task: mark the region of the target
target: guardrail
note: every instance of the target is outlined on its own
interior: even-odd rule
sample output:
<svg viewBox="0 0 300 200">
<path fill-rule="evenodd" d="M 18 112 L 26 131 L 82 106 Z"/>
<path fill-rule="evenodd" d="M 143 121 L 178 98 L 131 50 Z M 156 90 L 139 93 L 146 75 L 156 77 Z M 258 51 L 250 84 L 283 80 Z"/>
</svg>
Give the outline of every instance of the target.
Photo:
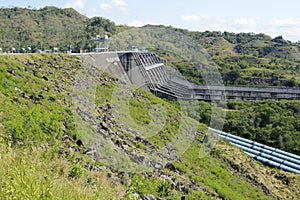
<svg viewBox="0 0 300 200">
<path fill-rule="evenodd" d="M 213 131 L 213 132 L 217 134 L 221 137 L 228 141 L 230 143 L 240 148 L 247 154 L 251 157 L 263 163 L 272 167 L 275 167 L 286 171 L 291 172 L 298 174 L 300 174 L 300 156 L 293 154 L 274 148 L 246 139 L 237 136 L 224 132 L 211 128 L 209 129 Z"/>
</svg>

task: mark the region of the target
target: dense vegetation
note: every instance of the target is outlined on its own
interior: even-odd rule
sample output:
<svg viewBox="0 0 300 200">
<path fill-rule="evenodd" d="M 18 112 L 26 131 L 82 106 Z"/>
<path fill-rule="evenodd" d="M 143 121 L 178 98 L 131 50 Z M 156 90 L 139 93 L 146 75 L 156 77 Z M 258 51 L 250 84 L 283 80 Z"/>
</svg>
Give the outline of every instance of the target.
<svg viewBox="0 0 300 200">
<path fill-rule="evenodd" d="M 224 125 L 224 131 L 230 133 L 265 144 L 283 150 L 300 155 L 300 101 L 295 100 L 293 101 L 258 101 L 248 102 L 231 100 L 227 102 L 226 117 Z M 188 115 L 197 120 L 208 125 L 209 125 L 211 118 L 211 103 L 199 101 L 200 115 L 197 115 L 192 111 L 196 109 L 191 106 Z"/>
<path fill-rule="evenodd" d="M 265 57 L 261 58 L 250 55 L 239 55 L 237 54 L 224 56 L 224 54 L 220 53 L 222 55 L 212 56 L 212 58 L 218 68 L 223 80 L 224 85 L 244 85 L 248 86 L 271 87 L 293 87 L 295 88 L 300 87 L 300 61 L 273 57 Z M 192 67 L 198 64 L 186 60 L 180 55 L 175 54 L 174 52 L 157 49 L 150 49 L 166 60 L 169 65 L 176 68 L 186 79 L 197 84 L 205 84 L 201 75 L 201 68 Z"/>
<path fill-rule="evenodd" d="M 169 27 L 164 27 L 168 29 L 188 36 L 201 45 L 210 54 L 217 65 L 225 83 L 229 85 L 252 85 L 282 87 L 299 87 L 300 81 L 300 45 L 286 40 L 281 36 L 273 38 L 264 34 L 217 32 L 193 32 L 186 30 Z M 104 18 L 98 17 L 89 18 L 80 14 L 72 9 L 61 9 L 53 7 L 46 7 L 39 10 L 34 10 L 22 8 L 2 8 L 0 14 L 0 37 L 2 52 L 10 52 L 12 48 L 16 48 L 15 52 L 20 52 L 23 47 L 28 52 L 37 52 L 39 49 L 44 50 L 57 48 L 61 52 L 71 50 L 78 53 L 81 49 L 88 51 L 94 50 L 95 44 L 91 39 L 97 35 L 107 35 L 111 36 L 131 28 L 123 25 L 117 25 L 109 20 Z M 176 67 L 190 80 L 194 82 L 204 84 L 200 74 L 190 66 L 195 65 L 179 59 L 177 54 L 174 59 L 168 60 Z M 147 38 L 139 38 L 143 41 L 147 41 Z"/>
<path fill-rule="evenodd" d="M 0 198 L 5 199 L 68 199 L 72 198 L 87 199 L 130 199 L 143 198 L 148 194 L 167 199 L 179 199 L 182 195 L 189 199 L 208 199 L 212 198 L 237 199 L 297 198 L 299 176 L 266 167 L 258 163 L 224 141 L 220 141 L 210 154 L 204 158 L 199 158 L 198 154 L 202 144 L 205 128 L 204 124 L 199 124 L 199 136 L 182 157 L 174 162 L 168 167 L 150 172 L 138 174 L 130 173 L 126 179 L 121 178 L 123 173 L 104 166 L 99 162 L 94 160 L 86 153 L 88 148 L 79 143 L 80 136 L 74 127 L 73 117 L 77 114 L 69 110 L 72 104 L 71 97 L 72 91 L 71 86 L 79 69 L 86 67 L 77 57 L 59 54 L 34 54 L 30 55 L 9 55 L 0 57 L 1 94 L 0 103 L 0 151 L 1 160 L 6 160 L 0 164 Z M 110 121 L 113 125 L 111 131 L 116 133 L 108 138 L 115 142 L 118 149 L 118 141 L 122 140 L 127 150 L 133 152 L 142 153 L 159 147 L 161 142 L 167 142 L 178 125 L 181 113 L 172 105 L 142 90 L 137 90 L 130 103 L 131 115 L 137 122 L 147 124 L 150 119 L 148 113 L 149 105 L 160 104 L 169 110 L 168 122 L 159 135 L 134 143 L 133 133 L 128 129 L 124 130 L 120 124 Z M 115 85 L 119 84 L 119 80 L 99 71 L 91 75 L 99 81 L 96 94 L 97 109 L 98 113 L 97 122 L 103 124 L 105 120 L 104 116 L 112 112 L 106 105 L 111 101 L 109 97 Z"/>
<path fill-rule="evenodd" d="M 300 101 L 275 101 L 241 102 L 228 101 L 228 110 L 224 129 L 231 133 L 260 142 L 300 155 Z"/>
<path fill-rule="evenodd" d="M 74 113 L 72 97 L 74 84 L 78 75 L 78 70 L 88 67 L 76 57 L 64 54 L 19 54 L 0 56 L 0 159 L 7 161 L 0 164 L 0 199 L 135 199 L 144 198 L 149 194 L 166 199 L 180 199 L 183 195 L 188 199 L 297 199 L 299 194 L 299 176 L 266 167 L 246 156 L 243 152 L 220 140 L 208 156 L 200 159 L 199 152 L 204 140 L 204 134 L 210 121 L 210 104 L 206 102 L 199 102 L 200 116 L 193 113 L 193 107 L 189 107 L 189 115 L 200 122 L 198 126 L 198 135 L 193 143 L 181 157 L 169 165 L 153 171 L 139 174 L 130 173 L 126 174 L 108 166 L 91 156 L 89 147 L 82 143 L 82 138 L 75 126 L 75 117 L 81 117 L 93 125 L 100 125 L 98 134 L 104 134 L 118 148 L 139 156 L 162 147 L 175 137 L 183 114 L 177 107 L 143 90 L 138 90 L 132 94 L 130 104 L 130 115 L 135 120 L 125 119 L 124 123 L 130 124 L 131 128 L 126 128 L 112 117 L 111 94 L 115 87 L 123 84 L 118 79 L 100 71 L 88 71 L 90 78 L 98 82 L 96 90 L 96 119 L 91 119 L 90 113 Z M 286 41 L 280 36 L 273 39 L 263 34 L 216 32 L 196 32 L 166 27 L 190 36 L 208 51 L 217 65 L 226 85 L 258 85 L 282 87 L 299 87 L 300 79 L 299 44 Z M 9 52 L 13 46 L 18 53 L 21 48 L 34 52 L 40 49 L 52 49 L 56 46 L 61 52 L 72 48 L 76 53 L 81 49 L 92 49 L 96 45 L 89 39 L 98 34 L 112 35 L 130 28 L 125 26 L 116 26 L 113 22 L 100 17 L 88 18 L 71 9 L 60 9 L 53 7 L 47 7 L 40 10 L 34 10 L 19 8 L 10 8 L 0 9 L 0 38 L 2 51 Z M 249 102 L 229 101 L 225 123 L 225 131 L 258 141 L 300 155 L 300 105 L 299 101 L 271 101 Z M 167 122 L 157 135 L 151 137 L 137 140 L 132 122 L 142 125 L 148 125 L 151 121 L 149 108 L 154 105 L 160 105 L 167 110 L 166 117 Z M 201 74 L 191 66 L 196 63 L 189 62 L 173 52 L 157 49 L 153 49 L 172 66 L 177 68 L 188 80 L 202 84 Z M 84 95 L 89 95 L 87 90 Z"/>
<path fill-rule="evenodd" d="M 39 50 L 52 50 L 55 48 L 62 52 L 72 49 L 75 52 L 79 52 L 81 48 L 89 50 L 95 47 L 95 43 L 90 39 L 98 35 L 104 35 L 106 34 L 110 36 L 116 32 L 117 28 L 115 24 L 107 19 L 99 17 L 89 18 L 80 14 L 73 9 L 61 9 L 54 7 L 48 7 L 38 10 L 34 10 L 15 7 L 17 8 L 2 8 L 0 14 L 0 38 L 2 51 L 9 52 L 13 47 L 17 50 L 14 52 L 20 52 L 22 48 L 30 52 L 36 52 Z M 29 46 L 32 50 L 27 50 Z"/>
<path fill-rule="evenodd" d="M 68 199 L 72 198 L 89 199 L 109 198 L 114 194 L 116 199 L 124 194 L 124 189 L 120 184 L 107 180 L 105 172 L 88 171 L 81 166 L 79 161 L 83 160 L 82 156 L 67 148 L 77 148 L 76 141 L 78 137 L 74 127 L 72 112 L 70 108 L 71 103 L 69 95 L 71 80 L 75 75 L 76 69 L 83 66 L 79 60 L 73 57 L 69 57 L 62 55 L 39 54 L 32 56 L 27 55 L 11 56 L 1 56 L 0 83 L 0 155 L 2 161 L 0 168 L 0 199 Z M 71 139 L 62 144 L 62 136 L 64 135 Z M 59 153 L 66 151 L 66 154 Z"/>
</svg>

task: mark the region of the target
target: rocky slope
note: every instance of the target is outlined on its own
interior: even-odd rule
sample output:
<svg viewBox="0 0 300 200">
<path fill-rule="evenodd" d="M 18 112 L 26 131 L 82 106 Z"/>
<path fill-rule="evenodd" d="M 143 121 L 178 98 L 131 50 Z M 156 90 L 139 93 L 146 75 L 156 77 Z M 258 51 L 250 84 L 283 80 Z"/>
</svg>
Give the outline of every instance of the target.
<svg viewBox="0 0 300 200">
<path fill-rule="evenodd" d="M 172 148 L 167 148 L 174 138 L 180 138 L 181 134 L 177 133 L 180 128 L 180 119 L 184 118 L 182 112 L 173 105 L 143 90 L 138 89 L 130 93 L 129 110 L 129 115 L 115 103 L 119 96 L 115 95 L 116 87 L 123 87 L 124 83 L 117 78 L 100 71 L 95 67 L 89 67 L 76 57 L 68 55 L 56 54 L 33 54 L 31 55 L 9 55 L 0 57 L 0 120 L 1 126 L 0 139 L 2 151 L 1 156 L 9 161 L 20 172 L 30 174 L 34 171 L 37 176 L 21 179 L 9 169 L 9 165 L 3 165 L 0 171 L 0 182 L 3 186 L 0 191 L 0 197 L 6 199 L 14 198 L 13 190 L 18 198 L 22 193 L 32 198 L 42 197 L 33 195 L 43 194 L 50 199 L 69 199 L 72 195 L 58 193 L 53 185 L 58 178 L 62 183 L 72 185 L 72 191 L 79 191 L 82 199 L 103 199 L 109 196 L 113 199 L 266 199 L 297 199 L 300 192 L 300 176 L 266 167 L 250 158 L 238 149 L 221 140 L 214 146 L 209 154 L 203 158 L 199 158 L 199 152 L 205 142 L 205 134 L 207 126 L 197 123 L 197 134 L 194 140 L 182 155 L 172 154 Z M 155 105 L 160 105 L 165 111 L 166 122 L 156 134 L 150 136 L 138 127 L 146 127 L 151 125 L 151 108 Z M 126 166 L 119 165 L 125 162 L 117 162 L 125 157 L 129 159 L 125 164 L 131 163 L 146 167 L 138 172 L 130 171 L 132 165 Z M 23 185 L 32 185 L 38 177 L 42 177 L 46 182 L 33 191 Z M 25 152 L 21 160 L 13 163 L 10 154 L 17 155 L 21 152 Z M 94 143 L 89 143 L 90 133 L 94 134 L 92 138 Z M 161 149 L 165 149 L 161 157 L 157 152 Z M 87 103 L 92 99 L 94 103 L 91 108 Z M 129 120 L 117 116 L 131 116 Z M 190 125 L 194 120 L 190 119 L 185 125 Z M 97 83 L 94 87 L 90 87 L 90 82 Z M 28 157 L 27 152 L 36 152 Z M 112 159 L 106 154 L 113 155 L 116 159 Z M 30 163 L 28 168 L 21 163 Z M 48 170 L 37 170 L 41 166 Z M 175 160 L 168 160 L 167 157 L 173 157 Z M 106 150 L 100 146 L 108 145 Z M 68 188 L 62 184 L 61 188 Z M 88 190 L 88 194 L 83 193 Z"/>
</svg>

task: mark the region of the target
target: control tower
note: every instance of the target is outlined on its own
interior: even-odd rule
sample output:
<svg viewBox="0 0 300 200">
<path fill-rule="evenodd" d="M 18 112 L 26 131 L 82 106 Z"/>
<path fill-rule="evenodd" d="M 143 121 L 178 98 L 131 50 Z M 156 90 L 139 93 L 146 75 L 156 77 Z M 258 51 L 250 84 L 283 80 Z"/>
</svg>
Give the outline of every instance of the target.
<svg viewBox="0 0 300 200">
<path fill-rule="evenodd" d="M 98 35 L 94 38 L 91 39 L 96 42 L 96 45 L 95 52 L 108 52 L 109 50 L 109 37 L 107 35 L 103 36 L 100 36 Z"/>
</svg>

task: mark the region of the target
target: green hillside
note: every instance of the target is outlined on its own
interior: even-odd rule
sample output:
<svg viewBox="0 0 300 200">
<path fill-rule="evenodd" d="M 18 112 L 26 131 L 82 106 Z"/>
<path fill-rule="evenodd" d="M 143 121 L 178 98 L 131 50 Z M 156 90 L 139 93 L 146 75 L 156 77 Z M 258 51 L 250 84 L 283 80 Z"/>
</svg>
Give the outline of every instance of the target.
<svg viewBox="0 0 300 200">
<path fill-rule="evenodd" d="M 235 100 L 227 100 L 226 117 L 223 129 L 226 132 L 259 142 L 273 147 L 299 155 L 300 155 L 300 101 L 296 100 L 285 100 L 277 101 L 273 100 L 255 101 L 249 101 L 247 102 Z M 211 103 L 207 102 L 199 101 L 199 104 L 200 114 L 192 112 L 196 109 L 195 105 L 189 107 L 188 113 L 192 118 L 196 119 L 200 122 L 209 125 L 211 120 Z"/>
<path fill-rule="evenodd" d="M 16 48 L 16 52 L 19 52 L 21 48 L 25 48 L 28 52 L 27 48 L 30 47 L 32 52 L 37 52 L 39 49 L 44 50 L 53 50 L 53 48 L 58 48 L 61 52 L 72 49 L 74 52 L 78 52 L 82 49 L 90 49 L 95 46 L 94 42 L 90 40 L 97 35 L 102 35 L 106 34 L 110 36 L 116 32 L 116 28 L 115 24 L 107 19 L 96 17 L 90 19 L 80 14 L 73 9 L 61 9 L 54 7 L 48 7 L 38 10 L 34 10 L 15 7 L 17 8 L 1 8 L 0 17 L 0 38 L 2 50 L 7 52 L 11 50 L 12 47 Z"/>
<path fill-rule="evenodd" d="M 169 141 L 176 130 L 182 114 L 177 108 L 165 101 L 143 90 L 137 90 L 130 101 L 132 118 L 141 124 L 149 124 L 149 105 L 161 105 L 168 110 L 167 122 L 159 134 L 149 138 L 144 138 L 135 143 L 135 130 L 126 129 L 111 117 L 111 102 L 110 95 L 116 85 L 122 84 L 119 80 L 100 71 L 89 72 L 89 68 L 76 57 L 62 54 L 33 54 L 31 55 L 14 55 L 0 56 L 0 122 L 1 126 L 0 143 L 1 160 L 6 160 L 0 164 L 0 199 L 134 199 L 145 198 L 150 195 L 166 199 L 179 199 L 184 196 L 189 199 L 295 199 L 299 193 L 299 186 L 300 176 L 266 167 L 255 161 L 236 148 L 220 140 L 208 156 L 199 159 L 199 151 L 203 142 L 206 126 L 198 123 L 198 135 L 195 141 L 181 157 L 175 161 L 152 171 L 141 173 L 123 173 L 98 161 L 89 153 L 88 146 L 82 145 L 81 136 L 76 130 L 74 118 L 80 116 L 88 122 L 93 122 L 88 113 L 72 112 L 72 87 L 80 69 L 84 69 L 99 83 L 96 91 L 97 117 L 95 122 L 103 125 L 98 132 L 107 134 L 107 138 L 118 148 L 140 155 L 154 150 Z"/>
<path fill-rule="evenodd" d="M 261 86 L 284 87 L 299 87 L 300 81 L 300 45 L 286 40 L 281 36 L 273 38 L 264 34 L 244 33 L 214 32 L 196 32 L 170 27 L 164 27 L 172 31 L 181 33 L 192 38 L 195 42 L 200 44 L 210 55 L 219 68 L 219 69 L 226 85 L 248 85 Z M 97 17 L 89 18 L 72 9 L 61 9 L 53 7 L 46 7 L 39 10 L 34 10 L 22 8 L 0 8 L 0 41 L 2 52 L 10 52 L 14 47 L 18 53 L 23 48 L 28 52 L 38 52 L 38 50 L 52 50 L 57 47 L 60 52 L 71 50 L 78 53 L 81 49 L 88 51 L 92 51 L 95 47 L 95 43 L 90 39 L 98 35 L 104 35 L 113 36 L 125 30 L 132 29 L 132 27 L 117 25 L 109 20 L 101 17 Z M 179 65 L 173 65 L 179 68 L 186 78 L 196 83 L 203 83 L 201 78 L 193 68 L 193 64 L 189 63 L 183 65 L 179 63 Z M 164 58 L 171 63 L 175 63 L 179 60 L 170 60 L 166 57 Z M 143 41 L 147 41 L 147 38 L 139 38 Z M 149 25 L 145 27 L 158 27 Z M 135 45 L 133 40 L 131 45 Z M 167 43 L 165 40 L 161 42 Z"/>
<path fill-rule="evenodd" d="M 86 64 L 76 57 L 62 52 L 72 49 L 76 53 L 81 49 L 92 50 L 96 44 L 90 39 L 97 34 L 114 36 L 133 27 L 118 25 L 102 17 L 89 18 L 72 9 L 61 9 L 53 7 L 46 7 L 40 10 L 20 8 L 0 8 L 0 41 L 2 52 L 10 52 L 13 47 L 20 53 L 22 47 L 34 54 L 12 54 L 0 55 L 0 160 L 0 199 L 154 199 L 243 199 L 298 199 L 300 191 L 300 176 L 265 166 L 251 158 L 237 148 L 220 139 L 215 146 L 207 141 L 206 131 L 211 119 L 211 103 L 198 101 L 199 105 L 189 105 L 185 114 L 180 108 L 178 102 L 171 102 L 156 97 L 152 94 L 140 89 L 130 93 L 129 116 L 123 104 L 116 104 L 116 100 L 124 100 L 122 91 L 119 96 L 114 93 L 116 88 L 124 86 L 126 91 L 133 87 L 124 84 L 121 80 Z M 300 87 L 300 61 L 299 57 L 300 45 L 286 40 L 280 36 L 273 38 L 264 34 L 216 32 L 196 32 L 170 27 L 164 27 L 168 30 L 182 33 L 201 45 L 209 54 L 221 73 L 224 83 L 228 85 L 242 85 L 284 87 Z M 251 102 L 229 101 L 226 108 L 225 131 L 300 155 L 300 105 L 299 101 L 265 101 Z M 181 72 L 187 79 L 195 83 L 204 84 L 196 64 L 169 50 L 151 46 L 150 50 L 158 54 L 167 64 Z M 167 147 L 170 142 L 175 142 L 177 150 L 181 150 L 184 154 L 173 155 L 176 161 L 165 163 L 163 155 L 150 163 L 152 169 L 141 173 L 123 172 L 131 165 L 120 166 L 118 161 L 127 161 L 123 156 L 125 151 L 134 160 L 148 159 L 147 155 L 160 155 L 158 151 Z M 116 160 L 111 159 L 107 151 L 96 152 L 86 141 L 91 132 L 104 137 L 104 141 L 95 140 L 96 144 L 110 143 Z M 184 141 L 181 130 L 182 119 L 184 127 L 192 124 L 197 126 L 197 135 L 187 149 L 175 141 Z M 137 35 L 124 33 L 124 37 L 139 38 L 135 42 L 153 43 L 145 34 Z M 162 109 L 156 116 L 165 119 L 166 123 L 152 122 L 152 112 Z M 211 152 L 205 157 L 200 159 L 199 152 L 205 146 L 211 147 Z M 59 54 L 34 53 L 40 49 L 45 50 L 58 48 Z M 83 107 L 79 107 L 73 97 L 84 96 Z M 166 47 L 177 48 L 166 38 L 162 38 Z M 89 111 L 89 100 L 95 101 L 95 105 Z M 79 86 L 83 87 L 82 92 L 75 89 Z M 91 82 L 96 83 L 94 87 L 89 87 Z M 199 109 L 199 114 L 195 113 L 195 109 Z M 114 115 L 121 115 L 121 120 Z M 157 27 L 149 25 L 145 27 Z"/>
<path fill-rule="evenodd" d="M 281 36 L 273 38 L 264 34 L 244 33 L 212 32 L 193 32 L 186 30 L 169 27 L 165 27 L 171 30 L 189 36 L 195 43 L 199 43 L 202 47 L 201 51 L 204 51 L 208 53 L 218 68 L 225 85 L 241 85 L 265 87 L 299 87 L 300 79 L 300 57 L 299 51 L 300 47 L 298 43 L 293 43 L 286 40 Z M 201 64 L 188 62 L 184 57 L 166 49 L 162 49 L 158 48 L 152 48 L 151 51 L 154 51 L 160 56 L 166 60 L 168 64 L 178 69 L 184 75 L 186 79 L 198 84 L 205 84 L 199 72 L 204 69 L 195 70 L 194 66 Z M 156 27 L 149 25 L 147 27 Z"/>
</svg>

